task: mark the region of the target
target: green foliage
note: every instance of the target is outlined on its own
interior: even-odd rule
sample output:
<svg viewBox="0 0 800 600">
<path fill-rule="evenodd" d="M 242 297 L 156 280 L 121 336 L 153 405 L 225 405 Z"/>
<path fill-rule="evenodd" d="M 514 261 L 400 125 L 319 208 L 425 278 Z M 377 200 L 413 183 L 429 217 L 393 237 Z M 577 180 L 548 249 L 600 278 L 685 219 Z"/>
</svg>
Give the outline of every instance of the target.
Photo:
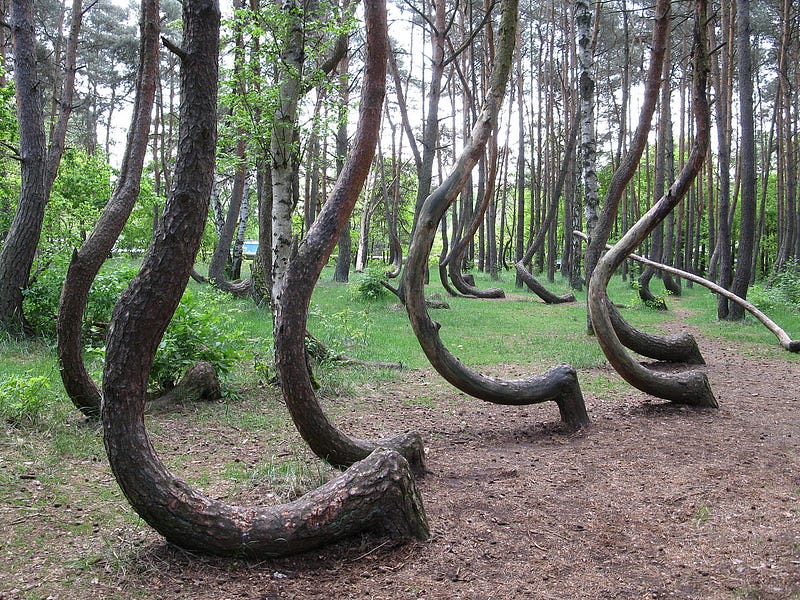
<svg viewBox="0 0 800 600">
<path fill-rule="evenodd" d="M 35 422 L 44 408 L 47 404 L 51 391 L 50 383 L 47 377 L 29 372 L 23 375 L 12 374 L 0 382 L 0 414 L 7 422 L 17 426 Z"/>
<path fill-rule="evenodd" d="M 233 307 L 221 302 L 217 291 L 198 291 L 187 289 L 159 346 L 151 374 L 153 388 L 166 389 L 172 388 L 188 367 L 201 359 L 210 362 L 221 376 L 227 374 L 240 356 L 236 343 L 238 332 L 232 315 Z M 102 361 L 105 349 L 103 343 L 114 305 L 138 270 L 134 262 L 115 260 L 106 263 L 96 278 L 90 291 L 84 316 L 83 333 L 85 339 L 95 343 L 86 349 L 88 354 Z M 49 268 L 38 277 L 35 283 L 26 290 L 25 305 L 26 314 L 32 326 L 40 334 L 47 338 L 54 339 L 59 297 L 69 261 L 63 254 L 55 257 Z"/>
<path fill-rule="evenodd" d="M 101 154 L 90 154 L 80 149 L 67 149 L 63 155 L 59 167 L 58 176 L 54 182 L 46 212 L 40 244 L 40 251 L 45 260 L 51 255 L 70 250 L 80 245 L 93 226 L 111 195 L 111 168 L 105 156 Z"/>
<path fill-rule="evenodd" d="M 171 389 L 189 366 L 201 360 L 211 363 L 219 375 L 227 375 L 241 356 L 237 341 L 242 335 L 236 328 L 231 309 L 220 302 L 219 292 L 211 290 L 198 291 L 187 289 L 160 343 L 150 375 L 151 385 L 161 389 Z"/>
<path fill-rule="evenodd" d="M 800 263 L 795 259 L 790 259 L 784 266 L 783 270 L 773 277 L 769 285 L 763 284 L 755 285 L 748 291 L 748 299 L 759 308 L 765 310 L 783 306 L 795 311 L 800 310 Z"/>
<path fill-rule="evenodd" d="M 360 274 L 356 275 L 349 287 L 350 294 L 355 299 L 369 302 L 373 302 L 386 299 L 390 293 L 383 285 L 382 282 L 385 278 L 385 266 L 381 265 L 371 265 L 367 270 Z"/>
<path fill-rule="evenodd" d="M 312 329 L 334 353 L 340 353 L 356 347 L 367 347 L 369 340 L 369 332 L 372 322 L 368 313 L 362 310 L 355 310 L 349 307 L 330 313 L 322 311 L 317 305 L 312 303 L 309 313 L 309 320 L 313 325 Z"/>
<path fill-rule="evenodd" d="M 9 228 L 14 215 L 20 185 L 19 174 L 19 163 L 9 157 L 0 155 L 0 232 L 6 232 Z M 10 77 L 6 86 L 0 87 L 0 143 L 11 148 L 18 146 L 18 129 L 15 108 L 15 94 L 13 81 Z M 0 65 L 0 73 L 5 74 L 5 70 Z"/>
<path fill-rule="evenodd" d="M 126 251 L 133 255 L 140 254 L 149 247 L 153 234 L 154 212 L 160 213 L 165 201 L 155 191 L 151 177 L 142 177 L 139 195 L 126 224 L 121 233 L 115 246 L 117 250 Z"/>
<path fill-rule="evenodd" d="M 68 269 L 70 257 L 63 252 L 54 256 L 46 270 L 42 271 L 32 284 L 25 290 L 24 307 L 29 323 L 36 332 L 48 338 L 55 338 L 58 306 L 62 286 Z M 136 265 L 125 261 L 107 262 L 98 274 L 90 290 L 84 317 L 83 333 L 86 337 L 103 338 L 114 304 L 137 271 Z"/>
</svg>

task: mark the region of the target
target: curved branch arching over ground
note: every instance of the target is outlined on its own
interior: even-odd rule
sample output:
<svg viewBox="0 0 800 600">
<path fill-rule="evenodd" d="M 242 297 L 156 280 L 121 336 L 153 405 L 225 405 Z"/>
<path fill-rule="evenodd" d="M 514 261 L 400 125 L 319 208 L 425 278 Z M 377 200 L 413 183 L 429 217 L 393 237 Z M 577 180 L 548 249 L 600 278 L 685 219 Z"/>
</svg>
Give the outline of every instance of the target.
<svg viewBox="0 0 800 600">
<path fill-rule="evenodd" d="M 693 364 L 706 364 L 694 337 L 686 331 L 671 335 L 664 335 L 652 334 L 639 330 L 626 321 L 617 308 L 612 302 L 608 302 L 608 309 L 612 324 L 619 339 L 624 346 L 643 356 L 657 360 L 676 363 Z M 573 235 L 587 242 L 589 238 L 585 233 L 575 230 Z M 627 257 L 634 258 L 635 254 Z M 612 247 L 606 244 L 607 249 Z"/>
<path fill-rule="evenodd" d="M 220 15 L 217 0 L 186 0 L 183 4 L 184 41 L 182 51 L 179 143 L 173 188 L 165 208 L 163 218 L 140 271 L 115 307 L 109 335 L 103 390 L 102 419 L 109 462 L 120 487 L 138 514 L 171 542 L 189 550 L 220 555 L 275 556 L 308 550 L 362 531 L 378 531 L 401 537 L 427 537 L 428 531 L 423 508 L 406 460 L 392 450 L 378 450 L 336 479 L 292 503 L 269 508 L 233 506 L 205 496 L 168 471 L 155 452 L 146 432 L 143 417 L 147 379 L 156 349 L 185 288 L 199 245 L 207 214 L 215 161 L 219 23 Z M 381 2 L 369 0 L 365 3 L 368 23 L 386 13 Z"/>
<path fill-rule="evenodd" d="M 151 114 L 154 101 L 158 72 L 159 0 L 143 0 L 141 4 L 139 62 L 137 74 L 136 93 L 127 144 L 115 190 L 88 238 L 73 254 L 60 296 L 57 324 L 57 348 L 62 380 L 68 395 L 78 409 L 91 418 L 100 417 L 101 391 L 88 373 L 83 360 L 82 325 L 90 288 L 96 276 L 116 242 L 138 197 L 143 166 L 147 149 Z"/>
<path fill-rule="evenodd" d="M 517 19 L 517 0 L 503 0 L 498 58 L 492 72 L 490 89 L 469 141 L 450 175 L 426 200 L 421 210 L 409 250 L 403 283 L 407 310 L 411 324 L 423 350 L 434 368 L 449 382 L 467 394 L 497 404 L 524 405 L 552 400 L 558 404 L 562 420 L 573 426 L 587 425 L 589 421 L 575 371 L 570 365 L 559 365 L 543 374 L 516 380 L 506 380 L 485 376 L 468 368 L 447 350 L 438 333 L 439 326 L 431 320 L 426 308 L 424 294 L 424 275 L 438 224 L 451 202 L 455 199 L 481 155 L 497 117 L 504 93 L 512 59 Z"/>
<path fill-rule="evenodd" d="M 387 46 L 384 19 L 374 15 L 368 23 L 367 36 L 367 66 L 359 112 L 359 123 L 352 150 L 326 203 L 287 267 L 285 278 L 285 288 L 275 308 L 275 361 L 287 407 L 299 432 L 317 456 L 338 467 L 346 467 L 366 457 L 378 446 L 392 448 L 404 455 L 415 471 L 424 472 L 424 451 L 421 438 L 416 432 L 377 442 L 351 438 L 340 431 L 329 421 L 319 405 L 307 368 L 305 342 L 308 309 L 314 286 L 350 215 L 368 174 L 377 141 L 384 96 Z"/>
<path fill-rule="evenodd" d="M 652 395 L 678 403 L 715 408 L 717 403 L 705 373 L 698 371 L 670 374 L 654 372 L 642 366 L 629 355 L 621 343 L 613 327 L 608 308 L 609 302 L 606 289 L 610 278 L 632 250 L 640 244 L 646 237 L 686 194 L 704 162 L 709 143 L 710 122 L 708 101 L 706 95 L 707 73 L 707 40 L 705 31 L 707 26 L 707 0 L 696 0 L 695 6 L 693 79 L 692 98 L 696 129 L 695 143 L 689 159 L 676 180 L 665 195 L 598 261 L 589 285 L 588 300 L 590 315 L 598 341 L 608 360 L 621 376 L 635 387 Z"/>
<path fill-rule="evenodd" d="M 631 253 L 628 258 L 654 268 L 698 284 L 717 294 L 722 295 L 741 306 L 749 312 L 771 332 L 778 338 L 781 347 L 790 352 L 800 352 L 800 340 L 792 340 L 788 333 L 754 305 L 741 297 L 709 280 L 689 272 L 664 264 L 653 261 L 639 255 Z M 585 233 L 575 231 L 574 234 L 586 240 Z M 610 249 L 612 245 L 605 245 Z"/>
</svg>

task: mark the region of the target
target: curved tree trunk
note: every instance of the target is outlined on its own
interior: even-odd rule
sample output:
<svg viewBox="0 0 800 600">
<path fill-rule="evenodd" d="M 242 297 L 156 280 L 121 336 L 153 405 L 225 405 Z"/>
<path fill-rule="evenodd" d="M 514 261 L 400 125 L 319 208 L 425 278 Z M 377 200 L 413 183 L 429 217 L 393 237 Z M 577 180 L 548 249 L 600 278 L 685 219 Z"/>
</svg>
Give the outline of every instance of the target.
<svg viewBox="0 0 800 600">
<path fill-rule="evenodd" d="M 424 453 L 420 436 L 413 433 L 378 442 L 350 438 L 340 431 L 327 419 L 318 402 L 307 369 L 305 346 L 306 327 L 310 298 L 317 280 L 350 216 L 369 171 L 377 140 L 384 95 L 386 59 L 385 9 L 374 0 L 368 4 L 373 14 L 368 23 L 367 69 L 365 73 L 358 126 L 352 150 L 326 203 L 286 269 L 283 296 L 275 301 L 275 361 L 287 406 L 300 433 L 317 455 L 336 467 L 346 467 L 366 457 L 378 446 L 394 448 L 401 452 L 417 471 L 423 471 Z"/>
<path fill-rule="evenodd" d="M 83 360 L 82 323 L 89 292 L 94 279 L 119 236 L 138 197 L 143 166 L 146 155 L 158 70 L 159 18 L 159 0 L 143 0 L 140 18 L 140 62 L 137 73 L 136 94 L 127 144 L 115 190 L 88 238 L 73 254 L 61 293 L 57 320 L 58 354 L 62 380 L 68 395 L 78 409 L 93 419 L 100 416 L 101 392 L 88 373 Z"/>
<path fill-rule="evenodd" d="M 608 310 L 609 303 L 606 289 L 609 279 L 631 251 L 648 235 L 685 196 L 702 166 L 708 149 L 710 124 L 708 102 L 706 96 L 707 61 L 706 16 L 707 0 L 696 0 L 695 8 L 693 98 L 693 108 L 697 128 L 694 147 L 690 156 L 681 173 L 665 195 L 599 260 L 589 286 L 588 299 L 591 316 L 598 342 L 607 358 L 620 375 L 633 386 L 652 395 L 678 403 L 715 408 L 717 404 L 705 373 L 698 371 L 670 374 L 651 371 L 640 365 L 627 353 L 614 330 Z"/>
<path fill-rule="evenodd" d="M 676 363 L 697 364 L 705 364 L 704 360 L 694 337 L 686 332 L 667 336 L 647 333 L 635 328 L 625 320 L 613 303 L 609 302 L 608 307 L 609 315 L 615 331 L 621 343 L 629 349 L 643 356 L 657 360 Z M 683 272 L 649 260 L 633 254 L 627 256 L 650 267 L 666 271 L 669 268 L 675 275 Z M 590 237 L 582 232 L 574 231 L 573 235 L 587 242 Z M 606 244 L 606 248 L 610 249 L 612 245 Z"/>
<path fill-rule="evenodd" d="M 564 157 L 562 161 L 558 176 L 545 217 L 537 234 L 530 244 L 521 260 L 516 263 L 515 267 L 521 280 L 530 290 L 541 298 L 545 303 L 552 304 L 571 302 L 575 302 L 575 296 L 571 293 L 559 296 L 551 292 L 540 283 L 528 270 L 525 265 L 543 246 L 547 233 L 553 225 L 566 178 L 577 142 L 578 131 L 581 120 L 576 117 L 573 122 L 564 152 Z"/>
<path fill-rule="evenodd" d="M 698 284 L 717 294 L 726 296 L 729 301 L 741 305 L 743 309 L 749 312 L 777 337 L 782 347 L 791 352 L 800 352 L 800 340 L 792 340 L 790 336 L 764 313 L 748 301 L 737 296 L 731 292 L 706 279 L 696 275 L 667 265 L 656 263 L 631 252 L 628 258 Z M 610 304 L 611 317 L 616 329 L 616 318 L 613 313 L 613 304 Z M 582 232 L 572 232 L 585 240 L 589 238 Z M 658 359 L 663 360 L 671 360 L 675 362 L 691 362 L 687 360 L 677 360 L 671 358 Z M 627 347 L 647 356 L 649 355 L 626 344 Z M 625 344 L 623 337 L 619 333 L 621 341 Z M 610 249 L 610 245 L 605 246 Z"/>
<path fill-rule="evenodd" d="M 573 426 L 588 425 L 588 418 L 575 371 L 570 365 L 560 365 L 543 374 L 517 380 L 505 380 L 484 376 L 469 369 L 448 351 L 438 334 L 439 325 L 432 321 L 426 309 L 424 295 L 424 278 L 428 259 L 439 222 L 449 205 L 454 201 L 481 155 L 496 121 L 512 62 L 517 18 L 517 0 L 503 0 L 499 49 L 484 107 L 472 131 L 472 136 L 447 179 L 426 199 L 422 207 L 409 251 L 404 280 L 406 307 L 414 331 L 426 355 L 436 370 L 453 385 L 472 396 L 498 404 L 523 405 L 551 400 L 558 404 L 562 420 Z"/>
<path fill-rule="evenodd" d="M 111 467 L 122 489 L 137 513 L 171 542 L 193 551 L 226 555 L 275 556 L 308 550 L 367 529 L 395 535 L 425 537 L 428 531 L 421 502 L 405 460 L 393 451 L 377 451 L 339 478 L 289 504 L 268 508 L 231 506 L 198 493 L 168 471 L 158 457 L 146 434 L 143 416 L 147 377 L 156 349 L 186 285 L 203 230 L 214 169 L 216 126 L 217 51 L 220 13 L 216 0 L 189 0 L 184 3 L 184 45 L 182 53 L 180 141 L 173 188 L 159 230 L 139 272 L 115 308 L 109 336 L 102 411 L 104 439 Z M 374 19 L 371 1 L 367 3 L 367 19 Z"/>
<path fill-rule="evenodd" d="M 684 332 L 668 336 L 648 334 L 633 327 L 625 320 L 614 305 L 609 302 L 608 309 L 615 332 L 623 345 L 629 349 L 643 356 L 657 360 L 676 363 L 695 364 L 706 364 L 695 340 L 691 334 Z"/>
<path fill-rule="evenodd" d="M 505 298 L 505 293 L 502 288 L 494 288 L 480 289 L 466 280 L 460 268 L 463 254 L 459 254 L 454 257 L 447 266 L 449 277 L 452 282 L 454 287 L 465 296 L 476 298 L 490 299 Z"/>
<path fill-rule="evenodd" d="M 612 176 L 602 203 L 602 207 L 596 227 L 589 234 L 591 238 L 587 246 L 585 260 L 586 278 L 590 281 L 595 267 L 609 238 L 617 216 L 620 201 L 627 185 L 633 176 L 649 137 L 652 119 L 656 107 L 661 80 L 662 67 L 667 47 L 670 20 L 669 16 L 670 4 L 669 0 L 658 0 L 655 9 L 655 21 L 652 36 L 652 46 L 650 62 L 646 79 L 642 108 L 640 112 L 639 119 L 630 147 Z"/>
</svg>

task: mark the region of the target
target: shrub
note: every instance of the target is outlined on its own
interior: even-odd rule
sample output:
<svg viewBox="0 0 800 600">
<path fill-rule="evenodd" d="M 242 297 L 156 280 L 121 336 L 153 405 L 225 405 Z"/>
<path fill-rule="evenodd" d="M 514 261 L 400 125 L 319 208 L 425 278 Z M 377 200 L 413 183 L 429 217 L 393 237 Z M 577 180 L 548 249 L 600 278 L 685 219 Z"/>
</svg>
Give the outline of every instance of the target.
<svg viewBox="0 0 800 600">
<path fill-rule="evenodd" d="M 201 360 L 211 363 L 220 376 L 227 374 L 241 355 L 241 351 L 237 346 L 237 339 L 242 337 L 235 329 L 235 319 L 215 298 L 219 291 L 198 291 L 187 289 L 160 343 L 150 375 L 151 385 L 165 391 L 173 387 L 189 366 Z"/>
<path fill-rule="evenodd" d="M 27 422 L 31 423 L 35 422 L 45 406 L 50 395 L 50 382 L 45 376 L 35 376 L 30 373 L 22 375 L 12 375 L 0 382 L 0 413 L 7 422 L 16 425 L 21 425 Z"/>
<path fill-rule="evenodd" d="M 24 292 L 25 296 L 24 302 L 26 318 L 37 333 L 49 338 L 55 338 L 58 306 L 61 290 L 69 264 L 70 258 L 66 252 L 54 255 L 49 265 Z M 114 305 L 137 271 L 136 266 L 128 262 L 111 261 L 106 264 L 97 275 L 89 294 L 83 320 L 83 335 L 96 339 L 103 338 Z"/>
<path fill-rule="evenodd" d="M 370 302 L 381 300 L 385 298 L 389 295 L 389 291 L 383 286 L 382 281 L 385 279 L 384 266 L 370 266 L 366 271 L 359 276 L 351 287 L 351 293 L 354 298 Z"/>
<path fill-rule="evenodd" d="M 787 261 L 782 271 L 774 275 L 770 283 L 754 285 L 748 292 L 748 299 L 754 304 L 763 310 L 772 309 L 782 305 L 794 310 L 800 309 L 800 263 L 795 258 Z"/>
<path fill-rule="evenodd" d="M 163 390 L 172 388 L 188 367 L 201 359 L 210 362 L 221 376 L 228 373 L 240 354 L 235 345 L 236 335 L 233 318 L 215 298 L 217 291 L 194 291 L 188 288 L 159 346 L 150 378 L 151 387 Z M 137 271 L 137 267 L 130 262 L 115 260 L 107 263 L 99 273 L 90 291 L 83 322 L 83 338 L 89 343 L 88 354 L 102 361 L 105 351 L 104 342 L 113 307 Z M 69 259 L 62 255 L 56 255 L 47 270 L 43 272 L 26 292 L 25 303 L 26 316 L 34 329 L 42 335 L 51 339 L 56 336 L 56 322 L 59 298 Z"/>
</svg>

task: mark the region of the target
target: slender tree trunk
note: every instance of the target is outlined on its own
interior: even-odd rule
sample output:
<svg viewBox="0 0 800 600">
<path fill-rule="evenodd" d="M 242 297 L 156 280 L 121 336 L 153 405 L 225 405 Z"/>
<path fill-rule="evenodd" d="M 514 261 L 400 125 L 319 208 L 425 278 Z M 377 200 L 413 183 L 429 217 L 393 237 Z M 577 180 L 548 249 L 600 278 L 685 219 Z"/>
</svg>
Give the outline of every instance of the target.
<svg viewBox="0 0 800 600">
<path fill-rule="evenodd" d="M 750 43 L 750 0 L 737 0 L 737 43 L 739 78 L 740 124 L 740 160 L 741 180 L 740 225 L 736 272 L 730 290 L 736 295 L 745 299 L 750 282 L 755 231 L 756 206 L 755 146 L 753 95 L 753 75 Z M 732 320 L 740 320 L 744 318 L 744 309 L 739 303 L 731 303 L 728 318 Z"/>
<path fill-rule="evenodd" d="M 126 148 L 115 190 L 92 231 L 80 248 L 73 253 L 60 298 L 57 325 L 58 343 L 57 347 L 62 380 L 70 398 L 78 409 L 88 416 L 95 418 L 100 414 L 100 391 L 86 370 L 82 355 L 83 349 L 81 334 L 84 313 L 90 288 L 100 268 L 112 249 L 138 198 L 142 171 L 148 148 L 148 138 L 155 93 L 158 67 L 159 21 L 159 0 L 143 0 L 141 9 L 140 24 L 139 66 L 137 72 L 136 94 Z"/>
<path fill-rule="evenodd" d="M 58 115 L 53 125 L 49 147 L 46 141 L 41 85 L 37 72 L 37 45 L 35 31 L 34 5 L 32 0 L 11 0 L 11 21 L 17 113 L 20 135 L 21 182 L 17 210 L 0 252 L 0 329 L 14 335 L 22 334 L 26 327 L 23 309 L 23 291 L 26 287 L 42 229 L 45 209 L 66 142 L 67 126 L 73 105 L 77 47 L 82 15 L 82 0 L 73 0 L 70 30 L 64 58 L 64 77 L 59 101 Z"/>
<path fill-rule="evenodd" d="M 296 145 L 296 131 L 298 103 L 301 92 L 301 79 L 303 74 L 305 37 L 303 27 L 303 7 L 292 1 L 282 4 L 288 24 L 288 38 L 279 63 L 279 102 L 274 115 L 270 142 L 271 146 L 272 206 L 272 296 L 273 307 L 280 302 L 284 284 L 284 276 L 290 260 L 293 241 L 292 216 L 295 207 L 296 173 L 298 162 L 298 151 Z"/>
<path fill-rule="evenodd" d="M 336 137 L 336 154 L 337 174 L 341 172 L 347 153 L 347 117 L 349 98 L 349 82 L 348 77 L 349 61 L 346 55 L 339 65 L 340 101 L 339 107 L 338 126 Z M 348 281 L 351 258 L 351 235 L 349 223 L 342 229 L 338 243 L 338 253 L 333 277 L 334 281 L 343 283 Z"/>
<path fill-rule="evenodd" d="M 714 84 L 716 93 L 715 112 L 717 132 L 717 145 L 719 188 L 719 199 L 717 205 L 717 232 L 715 253 L 718 261 L 718 284 L 725 289 L 729 289 L 732 278 L 731 232 L 728 219 L 731 203 L 731 183 L 730 179 L 731 157 L 731 89 L 729 85 L 730 72 L 732 68 L 732 38 L 733 4 L 723 3 L 721 13 L 721 31 L 726 46 L 719 52 L 721 64 L 713 66 Z M 717 314 L 719 319 L 727 318 L 729 310 L 728 300 L 721 294 L 718 298 Z"/>
</svg>

